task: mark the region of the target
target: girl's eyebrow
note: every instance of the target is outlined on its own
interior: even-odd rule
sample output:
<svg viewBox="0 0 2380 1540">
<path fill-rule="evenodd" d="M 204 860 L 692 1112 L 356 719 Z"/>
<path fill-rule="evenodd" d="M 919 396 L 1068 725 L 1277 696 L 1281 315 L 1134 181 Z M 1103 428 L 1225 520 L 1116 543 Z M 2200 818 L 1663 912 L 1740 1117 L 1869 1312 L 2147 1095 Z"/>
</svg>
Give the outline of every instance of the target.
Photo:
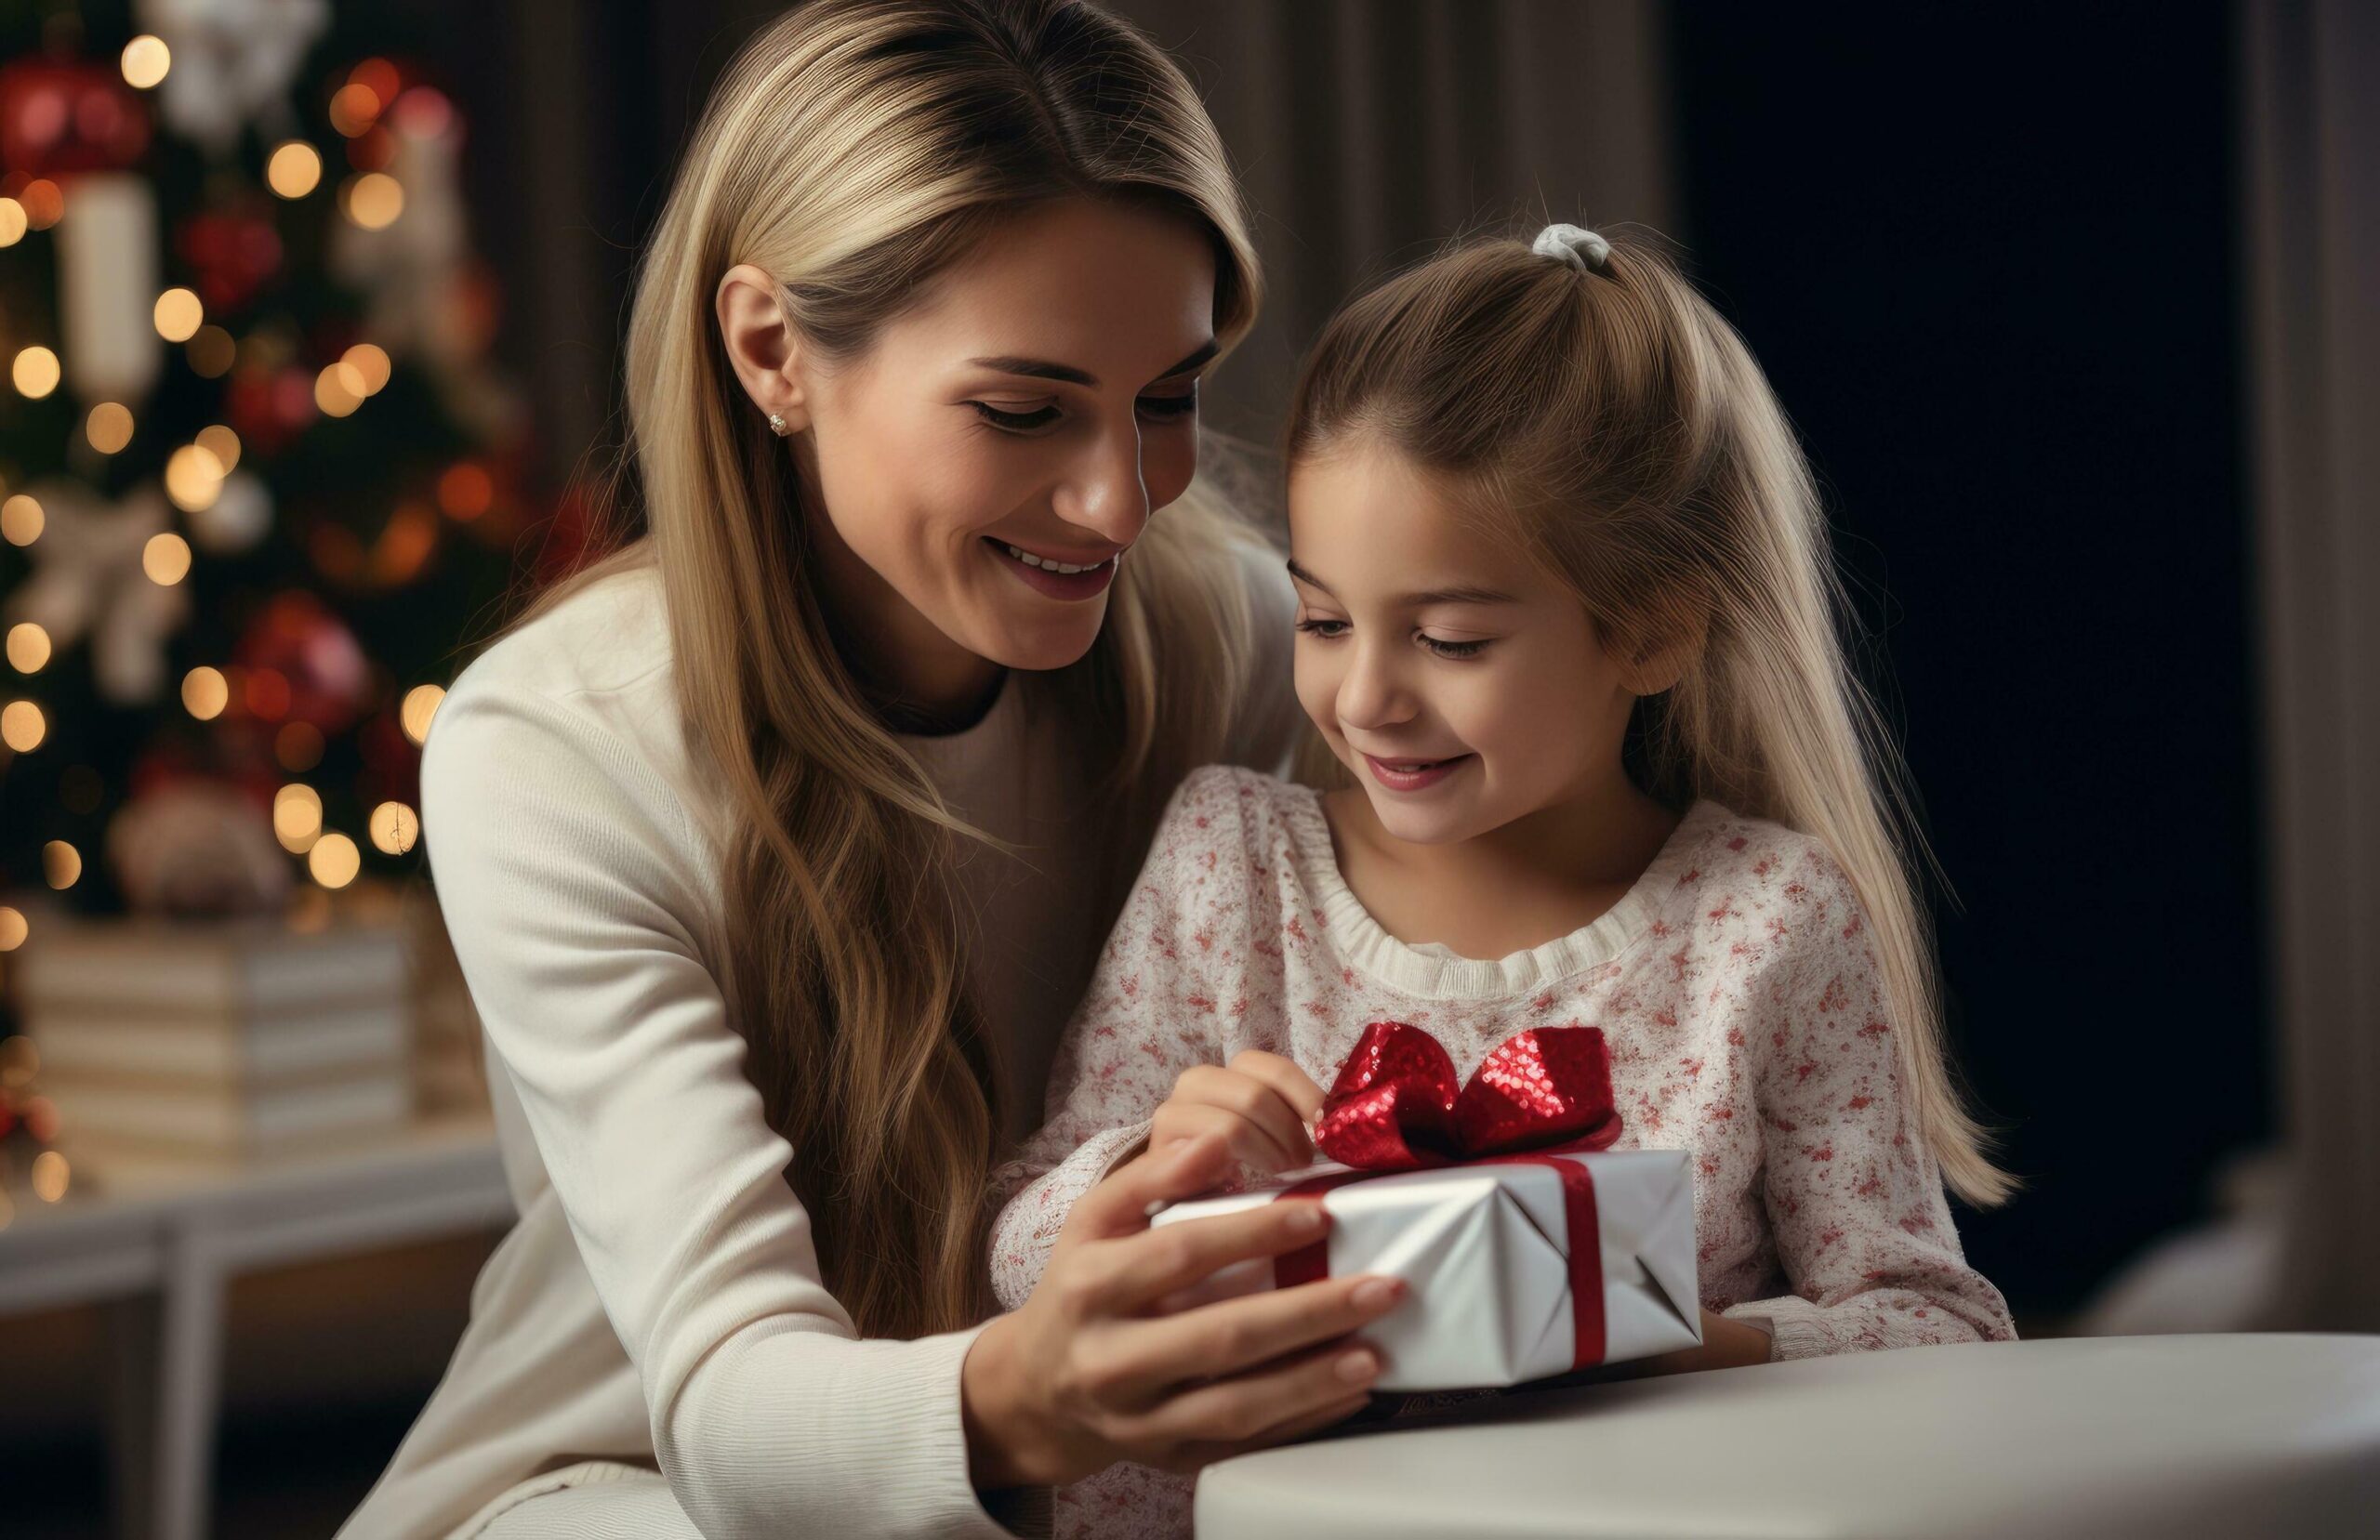
<svg viewBox="0 0 2380 1540">
<path fill-rule="evenodd" d="M 996 356 L 969 359 L 971 364 L 996 372 L 1038 378 L 1045 378 L 1096 388 L 1100 383 L 1096 376 L 1078 367 L 1053 362 L 1016 356 Z M 1219 339 L 1210 338 L 1205 344 L 1160 374 L 1153 383 L 1160 383 L 1190 372 L 1215 357 L 1219 349 Z"/>
<path fill-rule="evenodd" d="M 1402 608 L 1423 608 L 1435 605 L 1490 605 L 1518 603 L 1517 597 L 1500 590 L 1477 586 L 1459 586 L 1450 587 L 1401 594 L 1391 599 L 1392 605 Z M 1287 561 L 1287 570 L 1294 579 L 1335 597 L 1329 586 L 1293 559 Z"/>
</svg>

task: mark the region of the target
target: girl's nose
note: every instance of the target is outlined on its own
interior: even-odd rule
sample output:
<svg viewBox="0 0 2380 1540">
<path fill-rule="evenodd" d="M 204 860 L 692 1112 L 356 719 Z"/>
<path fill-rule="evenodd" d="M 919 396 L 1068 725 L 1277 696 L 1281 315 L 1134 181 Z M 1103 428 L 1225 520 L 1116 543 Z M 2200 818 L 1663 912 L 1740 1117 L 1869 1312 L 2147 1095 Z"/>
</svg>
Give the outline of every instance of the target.
<svg viewBox="0 0 2380 1540">
<path fill-rule="evenodd" d="M 1141 441 L 1137 427 L 1130 425 L 1099 434 L 1089 445 L 1056 492 L 1055 510 L 1064 520 L 1122 546 L 1135 541 L 1150 518 L 1150 500 L 1143 472 Z"/>
<path fill-rule="evenodd" d="M 1414 715 L 1411 696 L 1396 668 L 1373 649 L 1358 645 L 1337 693 L 1337 710 L 1342 725 L 1362 732 L 1397 725 Z"/>
</svg>

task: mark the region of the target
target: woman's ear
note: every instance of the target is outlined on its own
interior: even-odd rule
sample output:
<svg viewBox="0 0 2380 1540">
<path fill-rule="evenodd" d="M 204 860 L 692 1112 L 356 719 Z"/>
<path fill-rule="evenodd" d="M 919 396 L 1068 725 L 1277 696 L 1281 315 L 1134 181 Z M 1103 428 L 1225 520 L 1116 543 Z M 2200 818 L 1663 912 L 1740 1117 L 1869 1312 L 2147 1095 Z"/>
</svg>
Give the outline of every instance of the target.
<svg viewBox="0 0 2380 1540">
<path fill-rule="evenodd" d="M 765 271 L 750 264 L 737 264 L 722 275 L 715 297 L 715 308 L 726 355 L 749 398 L 762 414 L 783 418 L 782 433 L 798 432 L 808 426 L 808 402 L 801 368 L 802 353 L 800 335 L 784 309 L 775 283 Z"/>
</svg>

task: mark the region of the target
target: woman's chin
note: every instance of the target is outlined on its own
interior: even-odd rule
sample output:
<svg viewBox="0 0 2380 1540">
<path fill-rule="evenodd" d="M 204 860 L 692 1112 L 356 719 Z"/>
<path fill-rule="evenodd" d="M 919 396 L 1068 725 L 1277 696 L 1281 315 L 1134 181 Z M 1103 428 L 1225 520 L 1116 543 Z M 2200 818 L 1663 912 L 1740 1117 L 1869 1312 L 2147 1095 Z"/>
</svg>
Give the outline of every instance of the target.
<svg viewBox="0 0 2380 1540">
<path fill-rule="evenodd" d="M 987 627 L 982 645 L 975 649 L 981 655 L 1006 667 L 1028 671 L 1049 671 L 1067 667 L 1085 657 L 1096 640 L 1104 613 L 1103 602 L 1091 613 L 1070 615 L 1054 622 L 1045 618 L 1037 624 L 1012 619 L 1006 624 Z"/>
</svg>

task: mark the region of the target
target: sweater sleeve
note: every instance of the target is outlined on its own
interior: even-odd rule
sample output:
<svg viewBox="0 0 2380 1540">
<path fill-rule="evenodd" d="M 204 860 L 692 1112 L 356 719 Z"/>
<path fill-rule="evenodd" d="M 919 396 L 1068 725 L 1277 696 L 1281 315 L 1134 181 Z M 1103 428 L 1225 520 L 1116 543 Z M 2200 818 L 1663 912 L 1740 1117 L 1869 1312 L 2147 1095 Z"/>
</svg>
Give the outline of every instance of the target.
<svg viewBox="0 0 2380 1540">
<path fill-rule="evenodd" d="M 1848 876 L 1815 846 L 1799 862 L 1786 892 L 1792 908 L 1770 999 L 1769 1036 L 1758 1075 L 1765 1205 L 1779 1261 L 1794 1294 L 1731 1306 L 1725 1316 L 1769 1326 L 1775 1360 L 1932 1343 L 2013 1339 L 2015 1329 L 2001 1292 L 1964 1260 L 1935 1159 L 1925 1144 L 1909 1099 L 1865 915 Z"/>
<path fill-rule="evenodd" d="M 1044 1124 L 994 1176 L 994 1198 L 1000 1204 L 990 1242 L 993 1283 L 1001 1308 L 1013 1310 L 1032 1293 L 1073 1204 L 1146 1140 L 1153 1113 L 1186 1068 L 1225 1061 L 1236 1048 L 1232 1008 L 1248 948 L 1229 928 L 1250 915 L 1251 865 L 1244 853 L 1239 793 L 1244 772 L 1210 766 L 1186 777 L 1161 819 L 1148 857 L 1100 958 L 1090 989 L 1070 1020 L 1052 1062 Z"/>
<path fill-rule="evenodd" d="M 426 831 L 442 907 L 493 1053 L 512 1084 L 593 1285 L 641 1385 L 658 1464 L 686 1514 L 712 1540 L 799 1532 L 856 1536 L 1005 1536 L 971 1484 L 959 1375 L 972 1330 L 906 1340 L 864 1340 L 823 1282 L 805 1210 L 784 1179 L 791 1147 L 770 1127 L 703 949 L 710 907 L 700 841 L 686 811 L 639 747 L 568 702 L 507 687 L 475 688 L 468 673 L 441 709 L 421 769 Z"/>
</svg>

